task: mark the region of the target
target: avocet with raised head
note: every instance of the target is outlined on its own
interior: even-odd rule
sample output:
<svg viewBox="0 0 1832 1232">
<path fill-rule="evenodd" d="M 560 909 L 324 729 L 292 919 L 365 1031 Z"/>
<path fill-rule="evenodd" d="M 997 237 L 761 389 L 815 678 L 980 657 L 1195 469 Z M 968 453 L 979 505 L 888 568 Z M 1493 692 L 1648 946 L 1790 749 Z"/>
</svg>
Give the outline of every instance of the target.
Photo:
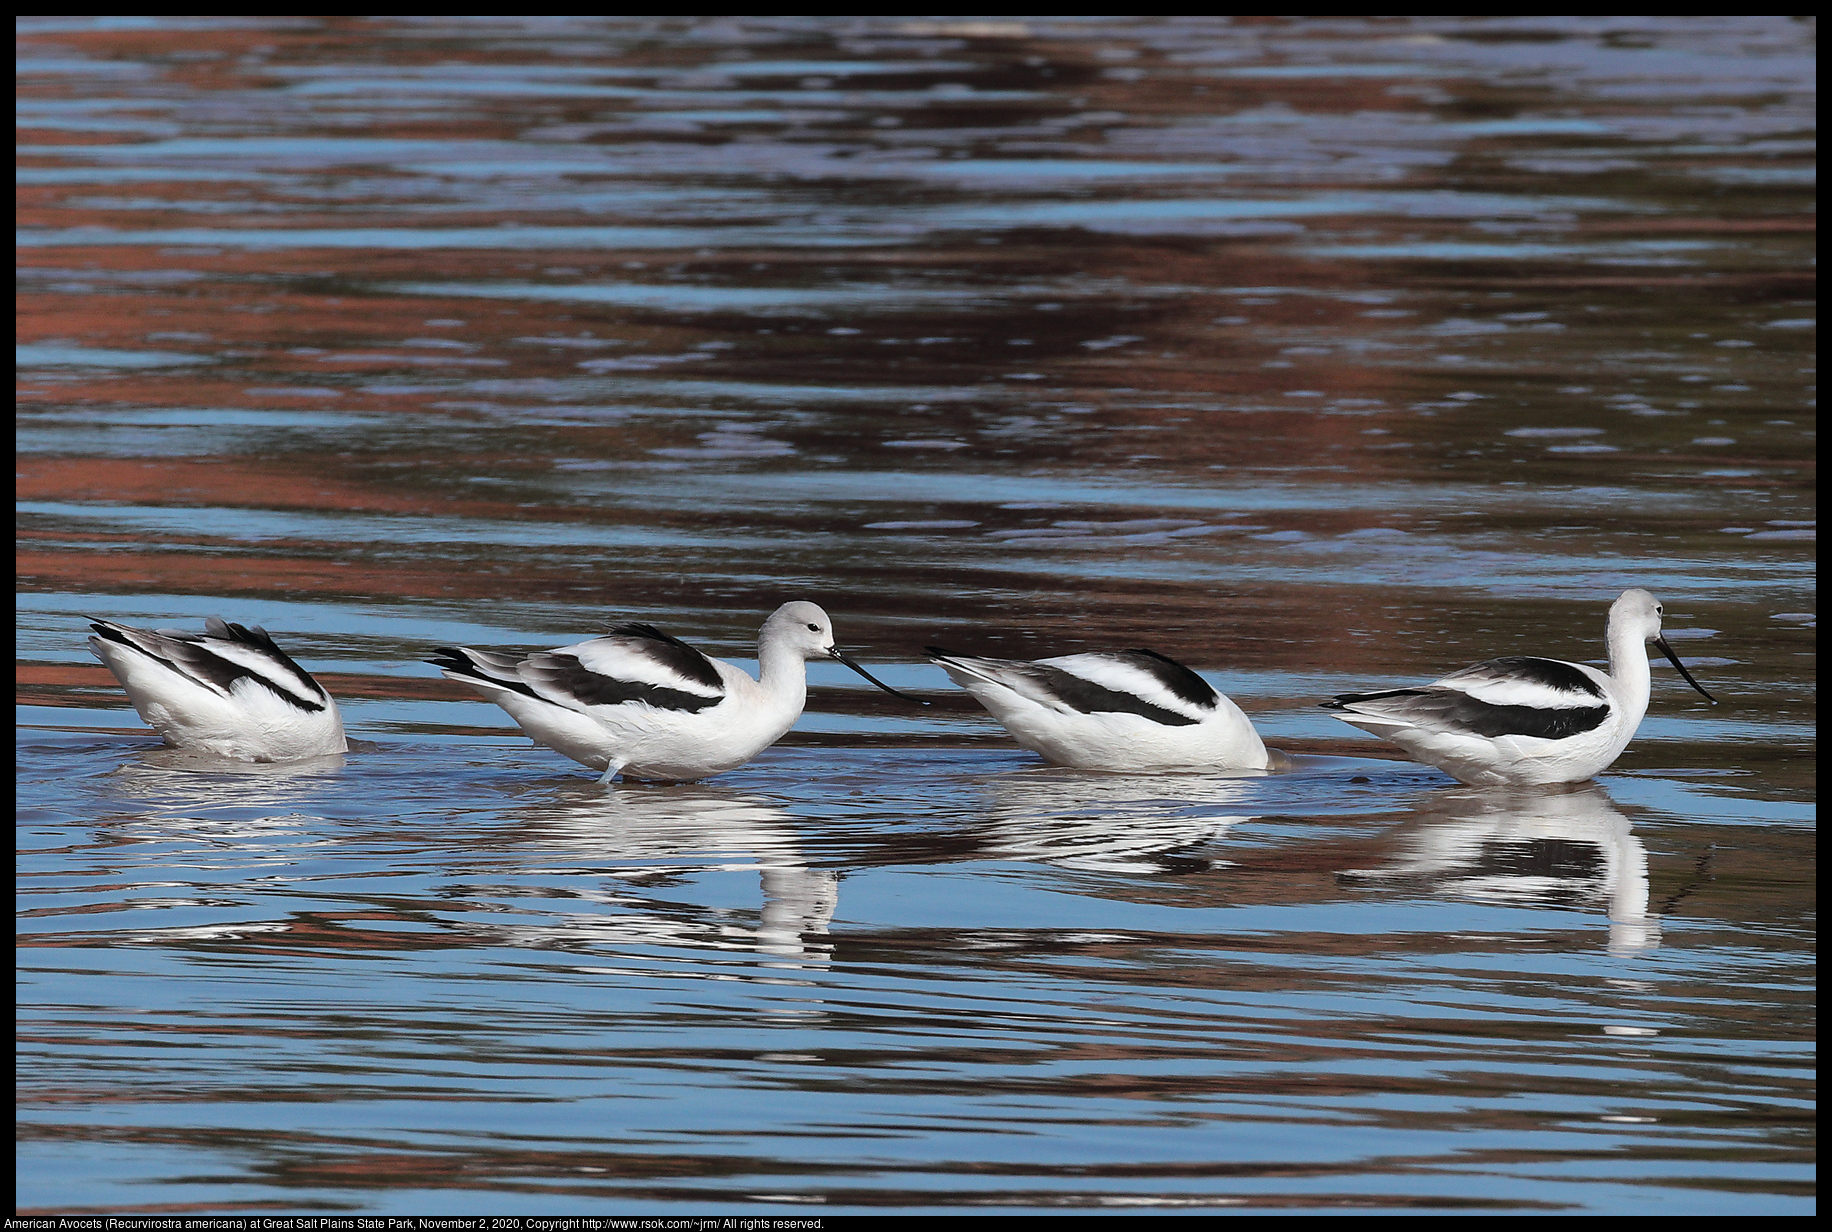
<svg viewBox="0 0 1832 1232">
<path fill-rule="evenodd" d="M 806 700 L 806 660 L 834 658 L 888 693 L 922 704 L 877 680 L 835 646 L 831 622 L 820 606 L 802 601 L 783 604 L 763 622 L 758 645 L 760 680 L 644 623 L 617 624 L 605 636 L 521 658 L 460 647 L 443 648 L 430 661 L 448 678 L 477 688 L 512 717 L 533 740 L 602 773 L 603 783 L 617 776 L 657 782 L 693 781 L 740 766 L 780 739 L 800 716 Z"/>
<path fill-rule="evenodd" d="M 296 760 L 348 751 L 337 704 L 315 679 L 279 648 L 264 629 L 230 623 L 211 617 L 202 635 L 170 630 L 148 631 L 100 619 L 91 622 L 90 649 L 119 680 L 142 719 L 161 733 L 168 745 L 244 760 L 267 762 Z"/>
<path fill-rule="evenodd" d="M 1022 745 L 1055 764 L 1085 770 L 1128 772 L 1176 770 L 1264 770 L 1270 765 L 1266 748 L 1242 710 L 1194 671 L 1159 653 L 1145 649 L 1092 652 L 1028 661 L 961 656 L 930 646 L 927 654 L 961 687 L 974 696 Z"/>
<path fill-rule="evenodd" d="M 1629 589 L 1611 604 L 1607 629 L 1609 673 L 1587 665 L 1534 657 L 1503 657 L 1469 666 L 1425 686 L 1340 696 L 1320 705 L 1339 712 L 1336 716 L 1400 746 L 1415 757 L 1472 786 L 1566 784 L 1589 779 L 1613 763 L 1633 737 L 1649 705 L 1651 680 L 1646 642 L 1655 644 L 1689 684 L 1715 706 L 1716 700 L 1695 681 L 1661 634 L 1662 605 L 1645 589 Z"/>
</svg>

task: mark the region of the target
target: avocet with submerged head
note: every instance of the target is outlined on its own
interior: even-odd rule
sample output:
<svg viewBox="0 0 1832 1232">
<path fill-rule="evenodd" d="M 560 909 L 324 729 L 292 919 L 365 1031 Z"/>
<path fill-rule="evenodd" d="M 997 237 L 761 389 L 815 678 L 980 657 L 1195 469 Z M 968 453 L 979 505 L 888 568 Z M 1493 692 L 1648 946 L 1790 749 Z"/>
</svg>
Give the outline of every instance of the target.
<svg viewBox="0 0 1832 1232">
<path fill-rule="evenodd" d="M 265 762 L 289 761 L 347 752 L 347 742 L 336 703 L 317 681 L 279 648 L 264 629 L 225 622 L 212 616 L 202 635 L 172 630 L 149 631 L 100 619 L 92 621 L 88 646 L 121 683 L 141 718 L 161 733 L 168 745 L 243 760 Z"/>
<path fill-rule="evenodd" d="M 986 708 L 1020 744 L 1055 764 L 1078 769 L 1122 772 L 1230 770 L 1263 770 L 1269 767 L 1269 754 L 1244 712 L 1194 671 L 1148 648 L 1093 652 L 1029 661 L 968 657 L 928 646 L 930 658 Z"/>
</svg>

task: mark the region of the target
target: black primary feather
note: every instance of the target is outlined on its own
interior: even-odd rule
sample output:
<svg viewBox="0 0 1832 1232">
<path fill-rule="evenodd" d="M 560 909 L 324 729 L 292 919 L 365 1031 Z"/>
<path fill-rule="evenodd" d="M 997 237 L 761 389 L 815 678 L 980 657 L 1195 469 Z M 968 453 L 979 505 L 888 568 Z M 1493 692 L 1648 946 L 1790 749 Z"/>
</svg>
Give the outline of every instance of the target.
<svg viewBox="0 0 1832 1232">
<path fill-rule="evenodd" d="M 1133 665 L 1153 676 L 1167 689 L 1181 698 L 1200 708 L 1213 709 L 1219 701 L 1218 694 L 1211 685 L 1194 671 L 1164 655 L 1146 648 L 1132 648 L 1114 656 L 1128 659 Z M 1142 660 L 1132 656 L 1146 656 Z"/>
<path fill-rule="evenodd" d="M 1489 660 L 1458 671 L 1445 678 L 1445 682 L 1455 681 L 1472 674 L 1481 676 L 1506 677 L 1564 692 L 1603 700 L 1608 696 L 1601 686 L 1586 673 L 1573 664 L 1533 656 L 1509 656 Z"/>
<path fill-rule="evenodd" d="M 1406 713 L 1367 716 L 1414 723 L 1423 728 L 1458 729 L 1486 737 L 1513 735 L 1559 740 L 1593 730 L 1609 718 L 1610 706 L 1544 708 L 1515 705 L 1497 705 L 1481 701 L 1460 692 L 1428 688 L 1392 690 L 1377 693 L 1340 695 L 1319 705 L 1325 708 L 1352 711 L 1353 704 L 1399 697 L 1410 697 L 1422 699 L 1408 705 Z"/>
<path fill-rule="evenodd" d="M 541 680 L 589 705 L 616 705 L 637 701 L 661 709 L 695 712 L 717 705 L 724 700 L 723 681 L 716 678 L 710 683 L 721 690 L 718 696 L 708 696 L 644 682 L 623 681 L 587 668 L 574 656 L 556 653 L 531 655 L 523 664 L 523 670 L 530 671 Z M 704 664 L 704 657 L 688 648 Z"/>
<path fill-rule="evenodd" d="M 709 658 L 700 651 L 645 622 L 627 622 L 612 626 L 608 635 L 636 640 L 642 652 L 653 661 L 675 672 L 684 678 L 723 691 L 724 682 Z"/>
<path fill-rule="evenodd" d="M 988 660 L 1007 670 L 1027 676 L 1038 682 L 1062 703 L 1081 713 L 1135 713 L 1165 726 L 1197 725 L 1201 720 L 1153 704 L 1127 692 L 1110 689 L 1048 664 L 1013 660 Z M 938 647 L 925 647 L 929 655 L 950 661 L 955 657 Z M 1162 679 L 1158 671 L 1147 666 L 1155 678 Z M 1151 652 L 1142 652 L 1154 659 L 1163 659 Z"/>
<path fill-rule="evenodd" d="M 253 647 L 274 658 L 299 684 L 308 695 L 303 698 L 253 670 L 218 655 L 209 649 L 204 635 L 162 630 L 141 637 L 162 639 L 170 646 L 171 654 L 161 654 L 127 635 L 141 631 L 93 619 L 90 627 L 99 636 L 159 662 L 178 675 L 202 682 L 227 695 L 237 680 L 248 679 L 298 709 L 311 713 L 324 711 L 327 695 L 321 686 L 278 647 L 264 630 L 226 623 L 211 617 L 206 626 L 212 636 Z"/>
</svg>

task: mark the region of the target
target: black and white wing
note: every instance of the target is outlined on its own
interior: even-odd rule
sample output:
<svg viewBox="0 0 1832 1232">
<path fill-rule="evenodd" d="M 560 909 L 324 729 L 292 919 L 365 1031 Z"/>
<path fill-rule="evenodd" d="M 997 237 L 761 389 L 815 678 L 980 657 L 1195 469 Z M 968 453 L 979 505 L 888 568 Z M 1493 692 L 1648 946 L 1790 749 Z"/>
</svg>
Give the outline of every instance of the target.
<svg viewBox="0 0 1832 1232">
<path fill-rule="evenodd" d="M 153 664 L 173 674 L 179 681 L 226 699 L 250 688 L 258 689 L 307 714 L 321 713 L 333 704 L 320 684 L 276 645 L 264 628 L 243 626 L 210 617 L 203 635 L 174 630 L 147 631 L 99 619 L 91 622 L 90 646 L 127 686 L 130 682 L 123 669 L 131 671 L 134 685 L 155 686 L 148 670 Z"/>
<path fill-rule="evenodd" d="M 1349 721 L 1378 732 L 1406 728 L 1483 737 L 1524 736 L 1557 740 L 1595 729 L 1609 719 L 1612 702 L 1598 675 L 1574 663 L 1522 656 L 1493 659 L 1464 668 L 1426 686 L 1370 693 L 1340 695 L 1322 705 L 1345 712 Z"/>
<path fill-rule="evenodd" d="M 276 645 L 265 630 L 209 618 L 203 635 L 174 630 L 146 631 L 104 620 L 92 620 L 88 645 L 118 679 L 138 713 L 174 747 L 226 757 L 258 761 L 289 761 L 347 752 L 348 746 L 337 705 L 320 684 Z"/>
<path fill-rule="evenodd" d="M 998 685 L 1048 710 L 1086 714 L 1126 713 L 1139 715 L 1165 726 L 1186 726 L 1201 723 L 1215 713 L 1219 694 L 1196 673 L 1161 654 L 1145 649 L 1084 653 L 1029 662 L 956 656 L 931 646 L 927 652 L 963 686 L 972 689 L 972 680 Z"/>
<path fill-rule="evenodd" d="M 443 649 L 430 661 L 449 677 L 489 689 L 517 693 L 575 710 L 631 704 L 692 713 L 717 705 L 727 696 L 727 684 L 716 663 L 697 650 L 645 623 L 618 624 L 606 635 L 585 642 L 520 658 L 456 647 Z"/>
</svg>

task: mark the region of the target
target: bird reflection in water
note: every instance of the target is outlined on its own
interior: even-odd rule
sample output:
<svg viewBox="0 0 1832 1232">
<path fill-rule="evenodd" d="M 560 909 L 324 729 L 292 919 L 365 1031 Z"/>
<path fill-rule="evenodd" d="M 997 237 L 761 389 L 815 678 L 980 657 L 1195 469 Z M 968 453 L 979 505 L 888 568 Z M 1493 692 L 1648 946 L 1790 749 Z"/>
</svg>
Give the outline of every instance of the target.
<svg viewBox="0 0 1832 1232">
<path fill-rule="evenodd" d="M 596 944 L 687 946 L 754 950 L 773 968 L 824 965 L 833 954 L 829 934 L 838 901 L 839 870 L 811 863 L 795 816 L 764 799 L 705 783 L 652 788 L 636 786 L 614 793 L 568 788 L 521 814 L 527 825 L 522 837 L 578 860 L 568 872 L 610 876 L 631 889 L 659 888 L 707 872 L 757 871 L 764 900 L 756 929 L 738 928 L 726 914 L 709 920 L 704 911 L 656 896 L 614 893 L 606 900 L 617 912 L 569 921 L 581 941 Z M 1178 776 L 1173 785 L 1160 776 L 1078 772 L 1051 768 L 988 776 L 981 782 L 987 824 L 943 835 L 906 833 L 860 844 L 856 832 L 848 838 L 846 862 L 857 867 L 958 860 L 1018 860 L 1088 871 L 1153 874 L 1196 871 L 1227 864 L 1205 850 L 1247 817 L 1221 809 L 1241 804 L 1247 789 L 1243 780 Z"/>
<path fill-rule="evenodd" d="M 196 749 L 160 747 L 134 751 L 108 776 L 119 801 L 134 822 L 151 825 L 160 831 L 207 832 L 215 838 L 255 839 L 305 832 L 308 817 L 297 810 L 313 811 L 323 798 L 326 780 L 344 770 L 346 754 L 336 753 L 283 762 L 253 762 Z"/>
<path fill-rule="evenodd" d="M 613 901 L 628 914 L 593 919 L 587 941 L 753 949 L 791 967 L 828 961 L 832 947 L 826 940 L 838 899 L 838 870 L 811 867 L 796 836 L 791 814 L 766 800 L 709 784 L 646 788 L 636 785 L 614 794 L 565 788 L 549 801 L 522 811 L 529 828 L 526 836 L 547 847 L 563 849 L 591 867 L 581 870 L 611 876 L 630 886 L 659 886 L 704 873 L 757 871 L 764 900 L 756 928 L 743 928 L 725 917 L 712 922 L 680 904 L 618 895 Z"/>
<path fill-rule="evenodd" d="M 1378 868 L 1342 871 L 1338 876 L 1344 884 L 1395 885 L 1424 882 L 1441 894 L 1523 905 L 1602 907 L 1608 913 L 1611 952 L 1635 952 L 1660 946 L 1659 921 L 1649 914 L 1648 852 L 1602 787 L 1591 785 L 1564 792 L 1514 792 L 1503 789 L 1468 789 L 1434 794 L 1431 805 L 1399 830 L 1393 859 Z"/>
<path fill-rule="evenodd" d="M 183 782 L 187 788 L 196 789 L 197 780 L 189 776 L 202 773 L 217 774 L 241 783 L 280 783 L 306 780 L 339 770 L 345 765 L 346 753 L 338 752 L 284 762 L 257 762 L 230 757 L 203 750 L 161 746 L 135 750 L 113 774 L 143 781 Z M 351 751 L 371 751 L 375 746 L 360 741 L 351 741 Z"/>
<path fill-rule="evenodd" d="M 1142 873 L 1190 872 L 1227 864 L 1199 850 L 1221 839 L 1233 825 L 1253 818 L 1219 810 L 1239 807 L 1247 798 L 1253 776 L 1130 775 L 1043 768 L 989 776 L 983 787 L 988 820 L 976 858 L 1028 860 L 1087 871 Z"/>
</svg>

